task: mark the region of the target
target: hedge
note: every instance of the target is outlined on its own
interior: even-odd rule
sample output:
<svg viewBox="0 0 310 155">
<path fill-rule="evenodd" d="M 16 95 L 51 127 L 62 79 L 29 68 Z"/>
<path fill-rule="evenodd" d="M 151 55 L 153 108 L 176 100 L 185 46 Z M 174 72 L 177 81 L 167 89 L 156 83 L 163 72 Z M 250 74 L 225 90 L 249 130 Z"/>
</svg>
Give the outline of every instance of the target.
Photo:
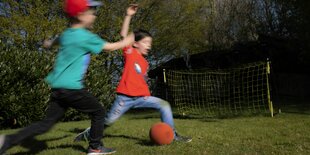
<svg viewBox="0 0 310 155">
<path fill-rule="evenodd" d="M 0 128 L 16 128 L 25 126 L 33 122 L 41 120 L 45 115 L 46 108 L 50 97 L 50 89 L 44 80 L 44 79 L 52 67 L 56 53 L 53 52 L 33 51 L 23 49 L 7 48 L 3 48 L 0 52 L 0 71 L 1 69 L 0 77 L 1 81 L 0 82 Z M 111 104 L 114 98 L 114 90 L 111 84 L 111 79 L 110 74 L 107 74 L 108 70 L 101 65 L 105 56 L 97 56 L 92 59 L 100 59 L 94 63 L 91 63 L 87 76 L 86 85 L 95 96 L 99 98 L 100 101 L 104 101 L 103 104 L 107 107 Z M 73 109 L 69 109 L 65 115 L 62 121 L 71 121 L 87 119 L 88 116 Z"/>
</svg>

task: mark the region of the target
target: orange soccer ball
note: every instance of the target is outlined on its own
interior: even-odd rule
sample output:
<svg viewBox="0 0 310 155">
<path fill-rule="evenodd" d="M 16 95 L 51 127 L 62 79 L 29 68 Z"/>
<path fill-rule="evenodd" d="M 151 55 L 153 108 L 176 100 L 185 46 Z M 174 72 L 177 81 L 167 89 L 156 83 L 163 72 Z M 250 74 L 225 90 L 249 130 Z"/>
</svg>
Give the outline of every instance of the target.
<svg viewBox="0 0 310 155">
<path fill-rule="evenodd" d="M 173 130 L 168 124 L 160 122 L 161 123 L 157 123 L 153 124 L 150 130 L 149 134 L 151 141 L 158 145 L 165 145 L 169 144 L 173 141 L 174 137 L 174 132 Z"/>
</svg>

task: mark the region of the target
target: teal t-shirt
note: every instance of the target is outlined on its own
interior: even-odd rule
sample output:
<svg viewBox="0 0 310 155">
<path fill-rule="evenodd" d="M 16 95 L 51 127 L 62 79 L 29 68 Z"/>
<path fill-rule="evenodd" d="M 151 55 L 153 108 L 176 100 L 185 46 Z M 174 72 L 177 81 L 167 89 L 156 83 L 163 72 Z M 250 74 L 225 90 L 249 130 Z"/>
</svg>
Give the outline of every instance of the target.
<svg viewBox="0 0 310 155">
<path fill-rule="evenodd" d="M 77 89 L 82 89 L 84 86 L 84 74 L 86 73 L 90 60 L 90 53 L 96 54 L 101 53 L 103 46 L 107 43 L 97 35 L 83 28 L 67 28 L 60 37 L 60 46 L 58 54 L 57 54 L 53 70 L 49 73 L 45 80 L 47 81 L 51 88 Z"/>
</svg>

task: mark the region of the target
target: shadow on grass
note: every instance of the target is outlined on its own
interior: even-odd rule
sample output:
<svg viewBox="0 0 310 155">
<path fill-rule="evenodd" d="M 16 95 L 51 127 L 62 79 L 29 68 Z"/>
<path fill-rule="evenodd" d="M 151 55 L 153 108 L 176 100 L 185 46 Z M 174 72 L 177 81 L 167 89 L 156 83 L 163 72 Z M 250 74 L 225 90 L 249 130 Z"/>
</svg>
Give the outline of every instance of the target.
<svg viewBox="0 0 310 155">
<path fill-rule="evenodd" d="M 104 139 L 105 137 L 114 138 L 123 138 L 131 140 L 137 141 L 137 144 L 144 146 L 157 146 L 149 140 L 147 140 L 136 137 L 124 135 L 116 135 L 108 134 L 104 134 Z M 76 134 L 81 132 L 85 130 L 86 129 L 84 129 L 75 128 L 71 130 L 68 132 L 75 133 L 76 133 Z M 105 129 L 107 129 L 106 127 Z"/>
<path fill-rule="evenodd" d="M 160 145 L 157 145 L 152 142 L 148 140 L 141 140 L 143 141 L 138 141 L 140 142 L 136 143 L 142 146 L 156 147 Z"/>
<path fill-rule="evenodd" d="M 115 138 L 123 138 L 133 140 L 139 141 L 143 140 L 143 139 L 135 137 L 133 137 L 125 135 L 117 135 L 105 134 L 104 137 Z"/>
<path fill-rule="evenodd" d="M 73 148 L 73 149 L 81 152 L 85 152 L 85 148 L 79 145 L 70 145 L 68 144 L 62 145 L 55 147 L 48 147 L 47 144 L 48 141 L 53 141 L 62 139 L 67 137 L 71 137 L 69 135 L 65 135 L 65 136 L 54 138 L 42 140 L 38 140 L 34 138 L 30 138 L 25 141 L 19 145 L 25 148 L 29 149 L 29 151 L 24 152 L 20 152 L 12 155 L 22 155 L 37 154 L 43 151 L 48 149 L 50 150 L 54 149 L 69 148 Z"/>
<path fill-rule="evenodd" d="M 133 140 L 137 141 L 137 144 L 144 146 L 158 146 L 156 145 L 149 140 L 147 140 L 135 137 L 124 135 L 117 135 L 105 134 L 105 137 L 116 138 L 123 138 L 131 140 Z"/>
<path fill-rule="evenodd" d="M 77 134 L 82 132 L 87 128 L 72 128 L 74 129 L 66 130 L 64 131 L 67 132 Z"/>
</svg>

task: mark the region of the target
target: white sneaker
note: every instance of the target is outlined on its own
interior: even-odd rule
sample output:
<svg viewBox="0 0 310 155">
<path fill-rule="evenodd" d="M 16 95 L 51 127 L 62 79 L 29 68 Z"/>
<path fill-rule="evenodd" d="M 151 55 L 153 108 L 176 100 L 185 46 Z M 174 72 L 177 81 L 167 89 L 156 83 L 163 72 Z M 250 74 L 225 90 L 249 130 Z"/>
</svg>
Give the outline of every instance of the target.
<svg viewBox="0 0 310 155">
<path fill-rule="evenodd" d="M 88 128 L 84 130 L 84 131 L 80 133 L 74 138 L 74 142 L 83 141 L 89 141 L 89 137 L 90 127 L 88 127 Z"/>
</svg>

